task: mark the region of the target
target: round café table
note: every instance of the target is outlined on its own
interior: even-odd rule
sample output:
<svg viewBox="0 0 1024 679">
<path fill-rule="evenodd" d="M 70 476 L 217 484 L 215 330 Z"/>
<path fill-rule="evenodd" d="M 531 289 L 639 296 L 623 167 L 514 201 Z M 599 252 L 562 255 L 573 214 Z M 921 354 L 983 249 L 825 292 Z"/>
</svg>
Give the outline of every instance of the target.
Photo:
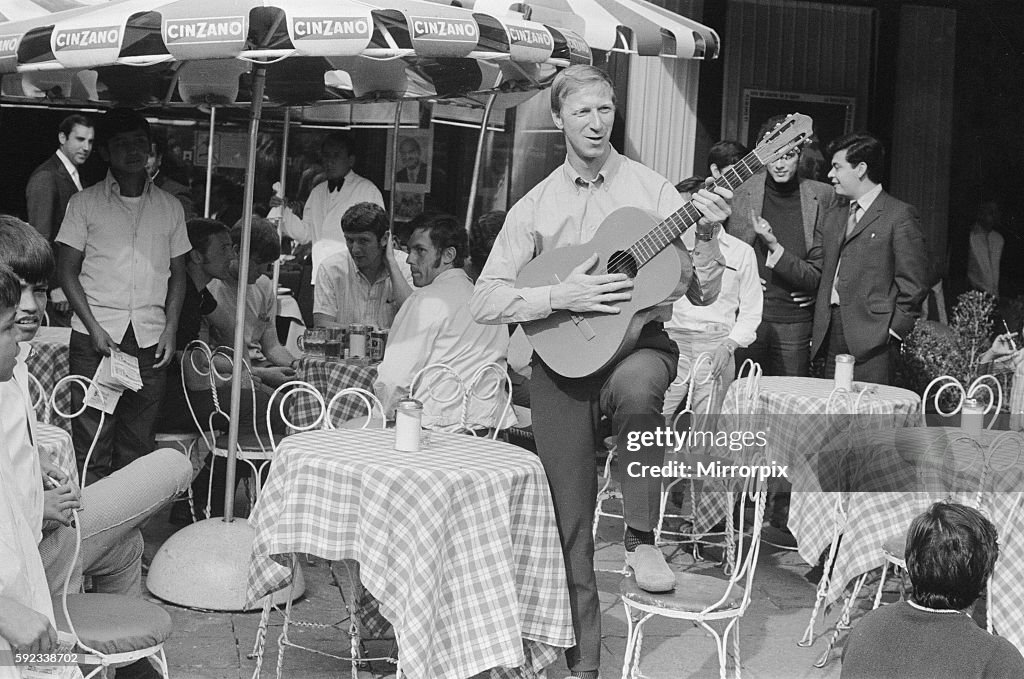
<svg viewBox="0 0 1024 679">
<path fill-rule="evenodd" d="M 352 559 L 358 562 L 361 580 L 395 630 L 401 666 L 407 676 L 440 679 L 469 677 L 492 668 L 530 667 L 537 672 L 555 660 L 559 651 L 574 644 L 563 561 L 546 476 L 536 455 L 504 442 L 464 435 L 430 432 L 428 444 L 418 453 L 395 451 L 393 430 L 320 430 L 291 435 L 282 441 L 250 522 L 255 530 L 247 593 L 250 603 L 289 583 L 291 554 L 308 553 L 330 560 Z"/>
<path fill-rule="evenodd" d="M 296 371 L 298 379 L 310 383 L 328 401 L 339 391 L 346 388 L 358 387 L 372 392 L 377 373 L 377 366 L 364 359 L 328 359 L 305 356 L 300 360 Z M 298 393 L 292 402 L 290 416 L 295 425 L 300 427 L 312 425 L 319 413 L 319 406 L 313 397 L 305 393 Z M 353 397 L 342 398 L 331 413 L 332 420 L 337 423 L 365 414 L 365 407 L 360 399 Z"/>
<path fill-rule="evenodd" d="M 905 534 L 914 518 L 936 501 L 949 500 L 980 507 L 997 528 L 1001 552 L 991 581 L 992 605 L 988 613 L 998 634 L 1007 638 L 1024 652 L 1024 537 L 1021 525 L 1024 494 L 1024 438 L 1017 432 L 988 430 L 972 433 L 956 427 L 918 427 L 859 432 L 852 437 L 853 444 L 831 456 L 824 456 L 818 472 L 823 486 L 841 485 L 846 495 L 846 519 L 842 544 L 836 556 L 827 602 L 838 599 L 849 581 L 882 565 L 882 544 L 895 535 Z"/>
</svg>

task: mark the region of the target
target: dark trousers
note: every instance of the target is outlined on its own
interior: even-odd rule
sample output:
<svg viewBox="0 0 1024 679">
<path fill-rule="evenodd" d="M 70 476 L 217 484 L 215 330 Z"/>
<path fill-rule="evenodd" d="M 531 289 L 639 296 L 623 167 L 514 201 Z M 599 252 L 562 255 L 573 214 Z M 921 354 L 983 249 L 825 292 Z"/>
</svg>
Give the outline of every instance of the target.
<svg viewBox="0 0 1024 679">
<path fill-rule="evenodd" d="M 91 483 L 110 474 L 155 449 L 154 425 L 163 396 L 166 378 L 165 369 L 155 369 L 155 345 L 143 349 L 138 346 L 132 326 L 130 324 L 120 344 L 120 351 L 137 357 L 143 385 L 138 391 L 124 390 L 114 412 L 106 416 L 91 457 L 86 483 Z M 104 355 L 95 350 L 90 335 L 72 331 L 69 355 L 70 373 L 92 378 Z M 88 407 L 81 415 L 72 421 L 72 435 L 80 473 L 100 422 L 100 411 Z M 72 400 L 73 413 L 80 408 L 84 396 L 81 389 L 74 388 Z"/>
<path fill-rule="evenodd" d="M 568 579 L 570 602 L 577 645 L 566 652 L 567 665 L 574 671 L 598 670 L 600 663 L 601 627 L 599 600 L 594 565 L 594 544 L 592 529 L 597 490 L 595 454 L 599 444 L 599 423 L 602 414 L 609 416 L 617 439 L 618 466 L 622 473 L 622 487 L 625 523 L 638 531 L 653 531 L 659 516 L 660 479 L 632 477 L 627 472 L 633 462 L 654 466 L 663 464 L 665 447 L 647 446 L 630 452 L 626 437 L 632 431 L 651 431 L 665 424 L 661 413 L 664 395 L 676 372 L 677 356 L 668 351 L 646 348 L 635 350 L 608 373 L 584 379 L 566 379 L 552 372 L 535 357 L 530 390 L 533 428 L 540 457 L 548 478 L 558 525 Z"/>
<path fill-rule="evenodd" d="M 891 339 L 880 346 L 871 349 L 866 356 L 856 358 L 854 369 L 854 379 L 863 382 L 891 385 L 895 366 L 895 360 L 898 348 L 895 338 Z M 835 377 L 835 356 L 839 354 L 851 354 L 846 341 L 839 305 L 831 305 L 830 324 L 824 341 L 827 351 L 824 376 L 827 380 Z"/>
<path fill-rule="evenodd" d="M 745 359 L 750 359 L 761 365 L 764 375 L 781 376 L 809 376 L 810 356 L 809 357 L 812 326 L 812 321 L 788 323 L 781 323 L 762 321 L 758 327 L 755 341 L 749 347 L 735 351 L 736 368 L 738 371 Z"/>
</svg>

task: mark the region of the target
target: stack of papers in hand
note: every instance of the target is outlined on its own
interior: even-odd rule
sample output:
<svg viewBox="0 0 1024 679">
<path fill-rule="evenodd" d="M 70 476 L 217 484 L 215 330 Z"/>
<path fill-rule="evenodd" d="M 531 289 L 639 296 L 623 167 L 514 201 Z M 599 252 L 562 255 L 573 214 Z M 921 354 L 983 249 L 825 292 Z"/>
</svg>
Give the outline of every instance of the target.
<svg viewBox="0 0 1024 679">
<path fill-rule="evenodd" d="M 121 394 L 126 389 L 136 391 L 143 386 L 137 358 L 119 351 L 111 351 L 110 355 L 103 358 L 93 378 L 93 385 L 86 394 L 85 405 L 101 410 L 109 414 L 113 413 Z"/>
</svg>

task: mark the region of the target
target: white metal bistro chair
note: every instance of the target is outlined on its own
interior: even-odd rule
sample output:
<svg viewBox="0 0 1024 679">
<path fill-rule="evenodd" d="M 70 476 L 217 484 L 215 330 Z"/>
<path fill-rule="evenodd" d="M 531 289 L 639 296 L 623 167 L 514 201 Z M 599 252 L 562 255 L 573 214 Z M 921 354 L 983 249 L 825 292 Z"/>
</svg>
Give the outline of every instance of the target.
<svg viewBox="0 0 1024 679">
<path fill-rule="evenodd" d="M 409 397 L 419 400 L 426 410 L 431 403 L 442 407 L 458 405 L 460 414 L 459 421 L 453 425 L 438 427 L 425 427 L 445 431 L 460 431 L 463 425 L 461 412 L 465 402 L 466 394 L 466 385 L 460 375 L 452 368 L 446 364 L 440 363 L 432 363 L 421 368 L 413 377 L 408 390 Z"/>
<path fill-rule="evenodd" d="M 345 582 L 353 586 L 357 581 L 357 572 L 348 561 L 330 563 L 332 578 L 348 614 L 340 620 L 330 623 L 296 620 L 293 615 L 292 604 L 294 597 L 291 590 L 297 581 L 293 575 L 289 584 L 289 591 L 283 610 L 273 604 L 269 595 L 265 600 L 251 657 L 257 660 L 252 679 L 259 679 L 262 669 L 270 613 L 275 607 L 283 617 L 282 630 L 278 638 L 277 678 L 283 677 L 285 651 L 288 647 L 350 662 L 352 679 L 358 679 L 358 668 L 361 664 L 379 661 L 397 663 L 394 657 L 366 657 L 363 651 L 359 628 L 357 624 L 355 603 L 358 599 L 356 593 L 346 594 L 344 584 L 337 570 L 339 563 L 346 572 Z M 380 416 L 381 428 L 384 427 L 383 408 L 376 396 L 367 390 L 356 387 L 340 390 L 328 403 L 314 385 L 294 379 L 278 387 L 272 394 L 267 415 L 267 427 L 275 453 L 278 446 L 271 427 L 272 408 L 277 407 L 281 418 L 292 432 L 310 431 L 316 429 L 337 429 L 329 415 L 341 400 L 348 397 L 356 397 L 366 408 L 367 415 L 362 428 L 366 428 L 371 422 L 375 406 Z M 346 657 L 333 654 L 295 642 L 289 634 L 294 629 L 320 631 L 339 630 L 348 635 L 350 642 L 350 655 Z M 310 396 L 318 407 L 317 416 L 307 423 L 300 425 L 292 420 L 288 406 L 290 400 L 301 395 Z M 291 554 L 291 567 L 293 571 L 299 567 L 298 555 Z"/>
<path fill-rule="evenodd" d="M 97 666 L 87 675 L 87 679 L 98 675 L 106 677 L 106 668 L 147 658 L 154 659 L 164 679 L 169 677 L 164 645 L 172 631 L 172 622 L 169 615 L 162 607 L 139 598 L 116 594 L 68 592 L 75 565 L 81 553 L 82 537 L 79 509 L 73 510 L 76 541 L 72 561 L 68 565 L 60 597 L 54 600 L 54 611 L 58 630 L 69 633 L 74 639 L 79 663 Z M 50 406 L 59 416 L 70 419 L 80 416 L 87 407 L 84 403 L 76 412 L 63 412 L 57 405 L 57 395 L 62 388 L 77 386 L 87 393 L 93 388 L 92 380 L 84 376 L 71 375 L 58 380 L 50 397 Z M 88 466 L 107 415 L 101 411 L 99 424 L 85 458 L 81 472 L 82 486 L 87 478 Z"/>
<path fill-rule="evenodd" d="M 490 362 L 477 369 L 466 386 L 462 411 L 461 429 L 474 435 L 481 431 L 491 430 L 490 438 L 496 441 L 512 409 L 512 383 L 506 367 L 498 363 Z M 493 423 L 472 421 L 473 405 L 479 402 L 485 404 L 491 401 L 493 405 L 484 417 L 493 419 Z M 495 378 L 488 384 L 490 376 Z"/>
<path fill-rule="evenodd" d="M 742 675 L 739 645 L 739 621 L 750 604 L 762 535 L 758 529 L 746 535 L 742 520 L 735 530 L 734 539 L 736 546 L 736 567 L 726 579 L 706 575 L 687 573 L 677 573 L 675 590 L 666 594 L 651 594 L 640 589 L 632 577 L 625 577 L 620 584 L 620 595 L 626 611 L 628 628 L 622 678 L 640 679 L 642 675 L 639 667 L 643 638 L 643 625 L 656 616 L 689 621 L 702 627 L 714 637 L 718 656 L 720 679 L 727 677 L 728 638 L 732 635 L 734 672 L 737 679 Z M 763 520 L 766 496 L 765 480 L 756 475 L 744 480 L 741 491 L 740 507 L 744 512 L 748 502 L 754 502 L 755 525 L 760 525 Z M 726 623 L 721 634 L 711 623 Z"/>
<path fill-rule="evenodd" d="M 231 415 L 223 409 L 218 395 L 217 386 L 231 380 L 234 360 L 233 351 L 228 347 L 211 348 L 202 340 L 194 340 L 185 347 L 182 358 L 183 387 L 186 361 L 195 373 L 207 379 L 214 408 L 205 421 L 201 422 L 195 410 L 189 390 L 185 388 L 186 401 L 192 418 L 207 450 L 215 457 L 228 458 L 227 435 L 220 432 L 214 422 L 219 418 L 228 421 Z M 265 442 L 259 431 L 255 387 L 251 370 L 247 361 L 243 361 L 242 377 L 248 390 L 241 397 L 250 399 L 253 414 L 251 431 L 239 431 L 236 461 L 247 464 L 252 470 L 252 490 L 249 494 L 250 509 L 254 506 L 260 490 L 263 471 L 272 457 L 273 451 L 269 438 Z M 205 518 L 210 518 L 214 468 L 211 459 Z"/>
</svg>

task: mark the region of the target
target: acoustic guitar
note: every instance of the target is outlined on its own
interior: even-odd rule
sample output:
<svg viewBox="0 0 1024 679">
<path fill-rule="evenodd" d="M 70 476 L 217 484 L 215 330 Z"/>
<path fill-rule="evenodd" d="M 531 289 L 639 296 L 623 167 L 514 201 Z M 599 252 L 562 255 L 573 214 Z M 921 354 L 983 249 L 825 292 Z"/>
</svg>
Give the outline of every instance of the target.
<svg viewBox="0 0 1024 679">
<path fill-rule="evenodd" d="M 537 354 L 555 373 L 572 378 L 585 377 L 602 371 L 632 350 L 643 326 L 652 319 L 669 317 L 671 304 L 685 293 L 692 276 L 692 262 L 680 239 L 681 235 L 700 220 L 701 212 L 691 201 L 665 219 L 649 211 L 634 206 L 617 209 L 605 218 L 592 240 L 583 244 L 558 248 L 541 253 L 520 271 L 515 287 L 524 288 L 557 284 L 569 276 L 572 270 L 596 252 L 600 258 L 590 274 L 624 273 L 634 280 L 631 300 L 616 304 L 621 311 L 617 314 L 557 310 L 545 318 L 523 323 L 524 331 Z M 810 139 L 813 123 L 810 117 L 797 113 L 790 115 L 765 137 L 754 150 L 713 182 L 733 191 L 767 165 Z"/>
</svg>

